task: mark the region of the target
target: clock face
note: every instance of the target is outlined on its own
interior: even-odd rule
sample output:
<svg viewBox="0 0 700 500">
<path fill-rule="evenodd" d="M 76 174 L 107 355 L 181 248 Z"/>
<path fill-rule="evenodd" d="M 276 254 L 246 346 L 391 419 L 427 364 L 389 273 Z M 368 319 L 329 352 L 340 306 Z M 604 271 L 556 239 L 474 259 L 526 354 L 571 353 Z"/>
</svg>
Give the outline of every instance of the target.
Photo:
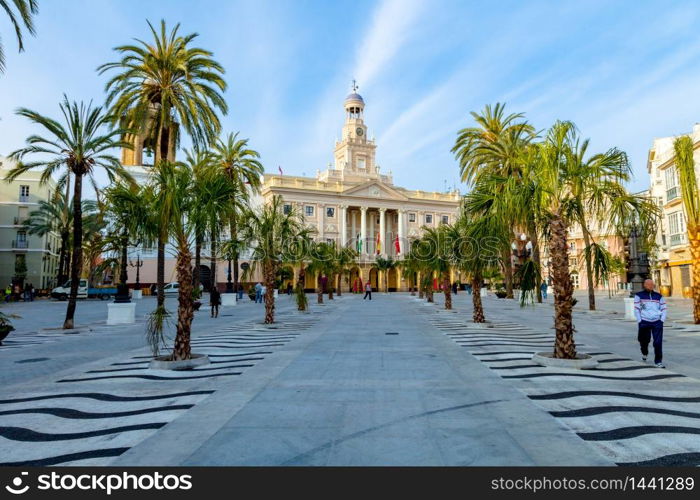
<svg viewBox="0 0 700 500">
<path fill-rule="evenodd" d="M 356 129 L 356 133 L 358 136 L 362 136 L 363 134 L 363 129 L 359 127 Z"/>
</svg>

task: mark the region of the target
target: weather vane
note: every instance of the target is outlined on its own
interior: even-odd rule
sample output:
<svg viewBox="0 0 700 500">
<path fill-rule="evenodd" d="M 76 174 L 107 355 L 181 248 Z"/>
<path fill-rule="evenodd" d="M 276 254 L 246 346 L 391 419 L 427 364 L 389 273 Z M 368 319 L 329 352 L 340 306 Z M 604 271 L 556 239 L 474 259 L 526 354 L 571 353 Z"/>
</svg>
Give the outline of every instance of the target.
<svg viewBox="0 0 700 500">
<path fill-rule="evenodd" d="M 358 88 L 359 88 L 356 83 L 356 81 L 354 78 L 352 81 L 352 90 L 353 92 L 357 92 Z"/>
</svg>

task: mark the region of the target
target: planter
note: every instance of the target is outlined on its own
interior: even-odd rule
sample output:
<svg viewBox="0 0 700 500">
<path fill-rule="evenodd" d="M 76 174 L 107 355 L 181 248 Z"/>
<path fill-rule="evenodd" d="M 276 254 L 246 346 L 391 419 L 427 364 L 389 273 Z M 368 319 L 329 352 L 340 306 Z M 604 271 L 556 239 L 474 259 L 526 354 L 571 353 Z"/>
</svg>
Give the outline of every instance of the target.
<svg viewBox="0 0 700 500">
<path fill-rule="evenodd" d="M 504 291 L 496 291 L 495 294 L 497 298 L 502 299 L 506 297 L 507 295 L 508 294 Z"/>
<path fill-rule="evenodd" d="M 541 352 L 533 354 L 532 361 L 542 366 L 550 367 L 574 369 L 594 369 L 598 366 L 598 361 L 589 355 L 585 354 L 577 354 L 576 359 L 564 359 L 554 358 L 552 352 Z"/>
<path fill-rule="evenodd" d="M 668 285 L 663 285 L 661 286 L 660 286 L 659 290 L 662 296 L 666 297 L 670 297 L 672 292 L 671 287 Z"/>
<path fill-rule="evenodd" d="M 178 371 L 183 370 L 190 370 L 196 367 L 210 364 L 210 360 L 208 356 L 203 354 L 192 354 L 191 359 L 174 361 L 168 359 L 170 356 L 159 356 L 149 362 L 149 369 L 174 370 Z"/>
<path fill-rule="evenodd" d="M 5 325 L 0 326 L 0 345 L 2 345 L 2 341 L 8 336 L 10 332 L 14 330 L 14 327 L 10 325 L 7 324 Z"/>
<path fill-rule="evenodd" d="M 688 287 L 683 287 L 682 292 L 683 299 L 684 298 L 692 298 L 693 296 L 693 291 L 692 287 Z"/>
</svg>

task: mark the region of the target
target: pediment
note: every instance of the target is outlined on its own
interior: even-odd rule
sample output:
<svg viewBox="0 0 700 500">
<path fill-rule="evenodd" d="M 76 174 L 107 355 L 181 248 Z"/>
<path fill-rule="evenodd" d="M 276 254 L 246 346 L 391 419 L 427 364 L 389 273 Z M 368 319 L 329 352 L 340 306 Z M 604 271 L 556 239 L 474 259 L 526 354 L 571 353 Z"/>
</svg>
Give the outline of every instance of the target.
<svg viewBox="0 0 700 500">
<path fill-rule="evenodd" d="M 355 198 L 363 198 L 393 200 L 398 200 L 405 201 L 409 199 L 398 191 L 384 184 L 374 181 L 370 181 L 350 188 L 342 192 L 342 195 Z"/>
</svg>

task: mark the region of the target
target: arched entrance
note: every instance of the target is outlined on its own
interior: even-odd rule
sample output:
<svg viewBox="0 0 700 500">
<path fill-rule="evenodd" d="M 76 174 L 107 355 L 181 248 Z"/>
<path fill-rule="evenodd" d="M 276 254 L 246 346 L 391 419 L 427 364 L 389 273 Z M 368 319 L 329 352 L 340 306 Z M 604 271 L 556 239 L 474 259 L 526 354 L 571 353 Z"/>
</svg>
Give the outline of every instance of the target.
<svg viewBox="0 0 700 500">
<path fill-rule="evenodd" d="M 369 272 L 369 280 L 372 287 L 373 291 L 377 291 L 379 290 L 378 285 L 378 273 L 377 269 L 372 268 Z"/>
<path fill-rule="evenodd" d="M 305 290 L 310 291 L 312 292 L 316 290 L 317 284 L 316 278 L 316 274 L 308 271 L 305 274 L 305 282 L 304 286 Z"/>
<path fill-rule="evenodd" d="M 397 268 L 393 268 L 388 271 L 388 284 L 387 284 L 389 292 L 395 292 L 399 289 L 398 276 Z"/>
<path fill-rule="evenodd" d="M 212 283 L 211 278 L 211 271 L 209 267 L 205 265 L 199 265 L 199 281 L 203 286 L 205 291 L 210 291 Z"/>
<path fill-rule="evenodd" d="M 285 293 L 289 286 L 289 285 L 294 286 L 294 269 L 290 266 L 283 266 L 278 272 L 278 278 L 280 282 L 280 288 L 281 293 Z"/>
<path fill-rule="evenodd" d="M 363 284 L 362 284 L 360 276 L 360 271 L 358 267 L 353 267 L 350 271 L 350 283 L 349 281 L 350 292 L 358 293 L 362 291 Z"/>
</svg>

